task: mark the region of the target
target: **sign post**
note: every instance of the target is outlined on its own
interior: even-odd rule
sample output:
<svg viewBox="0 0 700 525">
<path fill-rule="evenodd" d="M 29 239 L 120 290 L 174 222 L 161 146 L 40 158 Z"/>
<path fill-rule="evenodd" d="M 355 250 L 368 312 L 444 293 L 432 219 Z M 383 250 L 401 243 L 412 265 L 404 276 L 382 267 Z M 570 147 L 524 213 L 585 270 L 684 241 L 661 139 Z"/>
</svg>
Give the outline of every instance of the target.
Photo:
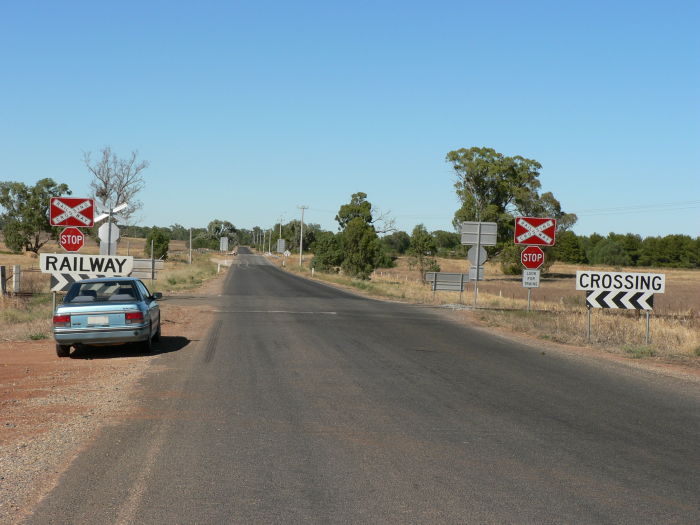
<svg viewBox="0 0 700 525">
<path fill-rule="evenodd" d="M 531 292 L 532 288 L 538 288 L 540 283 L 540 270 L 536 269 L 524 269 L 523 272 L 523 278 L 522 283 L 523 287 L 527 288 L 528 294 L 528 302 L 527 311 L 530 311 L 531 301 Z"/>
<path fill-rule="evenodd" d="M 483 246 L 492 246 L 496 245 L 497 239 L 497 223 L 493 222 L 476 222 L 468 221 L 461 224 L 461 244 L 471 245 L 475 245 L 475 261 L 469 261 L 475 263 L 474 290 L 474 301 L 473 306 L 476 310 L 478 294 L 478 285 L 480 269 L 480 265 L 483 264 L 481 251 Z"/>
<path fill-rule="evenodd" d="M 576 290 L 586 291 L 586 304 L 588 311 L 588 339 L 590 343 L 590 317 L 592 308 L 633 309 L 646 310 L 646 344 L 650 343 L 650 312 L 653 308 L 654 293 L 665 293 L 665 274 L 618 272 L 576 271 Z"/>
</svg>

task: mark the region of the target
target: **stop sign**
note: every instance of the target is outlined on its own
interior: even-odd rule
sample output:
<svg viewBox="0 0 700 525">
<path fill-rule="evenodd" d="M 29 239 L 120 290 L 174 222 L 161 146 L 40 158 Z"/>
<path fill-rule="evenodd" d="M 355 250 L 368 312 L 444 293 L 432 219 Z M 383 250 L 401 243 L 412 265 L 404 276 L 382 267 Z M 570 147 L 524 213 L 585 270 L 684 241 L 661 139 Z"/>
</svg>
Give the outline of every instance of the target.
<svg viewBox="0 0 700 525">
<path fill-rule="evenodd" d="M 529 269 L 536 269 L 540 267 L 544 262 L 544 253 L 542 249 L 538 246 L 528 246 L 522 251 L 521 256 L 521 261 L 524 266 Z"/>
<path fill-rule="evenodd" d="M 83 247 L 85 238 L 83 233 L 78 228 L 72 227 L 66 227 L 61 233 L 59 237 L 59 243 L 63 249 L 69 252 L 74 252 L 78 251 Z"/>
</svg>

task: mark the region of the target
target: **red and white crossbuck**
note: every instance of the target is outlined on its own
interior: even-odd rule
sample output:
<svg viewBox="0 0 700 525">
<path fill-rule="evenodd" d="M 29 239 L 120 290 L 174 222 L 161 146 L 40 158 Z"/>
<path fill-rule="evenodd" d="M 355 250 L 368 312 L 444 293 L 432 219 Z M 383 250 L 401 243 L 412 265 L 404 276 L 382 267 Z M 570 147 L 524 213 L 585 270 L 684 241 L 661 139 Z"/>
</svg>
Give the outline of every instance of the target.
<svg viewBox="0 0 700 525">
<path fill-rule="evenodd" d="M 67 226 L 90 227 L 94 225 L 94 200 L 87 198 L 54 197 L 50 199 L 50 224 L 53 226 Z"/>
<path fill-rule="evenodd" d="M 520 217 L 516 217 L 515 224 L 514 240 L 515 244 L 549 246 L 553 246 L 555 243 L 556 219 L 548 218 Z"/>
</svg>

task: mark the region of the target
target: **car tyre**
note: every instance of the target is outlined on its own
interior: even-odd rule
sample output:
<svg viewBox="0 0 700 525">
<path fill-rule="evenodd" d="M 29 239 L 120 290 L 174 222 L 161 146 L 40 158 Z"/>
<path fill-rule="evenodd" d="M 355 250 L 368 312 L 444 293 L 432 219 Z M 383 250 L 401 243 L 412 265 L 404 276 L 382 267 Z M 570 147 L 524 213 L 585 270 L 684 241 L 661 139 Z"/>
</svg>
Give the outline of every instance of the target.
<svg viewBox="0 0 700 525">
<path fill-rule="evenodd" d="M 142 352 L 147 353 L 151 353 L 153 349 L 153 338 L 151 334 L 151 326 L 149 323 L 148 332 L 148 336 L 146 340 L 145 340 L 140 343 L 139 348 Z"/>
<path fill-rule="evenodd" d="M 160 341 L 161 333 L 161 327 L 160 318 L 158 321 L 158 324 L 156 332 L 153 337 L 153 342 L 158 342 Z"/>
<path fill-rule="evenodd" d="M 70 350 L 71 346 L 69 345 L 63 345 L 56 343 L 56 353 L 58 357 L 69 357 L 70 353 Z"/>
</svg>

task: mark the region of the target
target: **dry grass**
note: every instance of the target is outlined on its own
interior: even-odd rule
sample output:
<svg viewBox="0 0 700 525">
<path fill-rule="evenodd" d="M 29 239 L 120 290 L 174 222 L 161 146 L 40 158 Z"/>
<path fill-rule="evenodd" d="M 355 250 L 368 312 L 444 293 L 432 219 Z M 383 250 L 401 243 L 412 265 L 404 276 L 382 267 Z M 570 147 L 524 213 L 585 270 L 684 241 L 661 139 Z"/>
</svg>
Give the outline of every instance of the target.
<svg viewBox="0 0 700 525">
<path fill-rule="evenodd" d="M 193 254 L 193 260 L 191 265 L 183 259 L 177 259 L 169 260 L 166 264 L 166 269 L 158 273 L 158 278 L 155 282 L 145 281 L 152 291 L 160 291 L 164 293 L 191 289 L 199 286 L 206 280 L 215 276 L 217 272 L 217 264 L 211 261 L 211 255 L 203 254 Z"/>
<path fill-rule="evenodd" d="M 668 269 L 646 270 L 666 274 L 666 293 L 655 295 L 655 306 L 650 318 L 651 343 L 646 346 L 646 316 L 643 312 L 605 309 L 592 309 L 591 314 L 591 341 L 587 340 L 588 311 L 585 307 L 585 292 L 575 291 L 575 274 L 577 269 L 591 268 L 556 263 L 541 281 L 541 287 L 532 291 L 531 312 L 527 311 L 527 289 L 523 288 L 520 277 L 504 276 L 497 264 L 487 263 L 485 267 L 485 281 L 479 283 L 476 315 L 486 324 L 565 344 L 597 346 L 609 352 L 636 357 L 690 358 L 697 362 L 700 355 L 700 271 Z M 342 285 L 353 287 L 371 295 L 422 304 L 441 305 L 460 303 L 459 292 L 432 292 L 428 284 L 421 283 L 418 269 L 412 268 L 407 258 L 400 258 L 396 268 L 376 270 L 370 281 L 354 280 L 342 275 L 315 273 L 316 278 Z M 468 272 L 468 264 L 465 260 L 439 259 L 440 271 L 455 272 Z M 468 284 L 460 300 L 471 307 L 474 300 L 473 284 Z M 601 271 L 643 271 L 637 268 L 600 268 Z M 294 264 L 288 265 L 289 270 L 308 273 L 308 259 L 303 270 Z"/>
<path fill-rule="evenodd" d="M 42 339 L 50 337 L 52 326 L 51 318 L 52 312 L 51 296 L 42 295 L 29 298 L 15 297 L 0 297 L 0 341 L 11 341 L 33 339 Z"/>
</svg>

